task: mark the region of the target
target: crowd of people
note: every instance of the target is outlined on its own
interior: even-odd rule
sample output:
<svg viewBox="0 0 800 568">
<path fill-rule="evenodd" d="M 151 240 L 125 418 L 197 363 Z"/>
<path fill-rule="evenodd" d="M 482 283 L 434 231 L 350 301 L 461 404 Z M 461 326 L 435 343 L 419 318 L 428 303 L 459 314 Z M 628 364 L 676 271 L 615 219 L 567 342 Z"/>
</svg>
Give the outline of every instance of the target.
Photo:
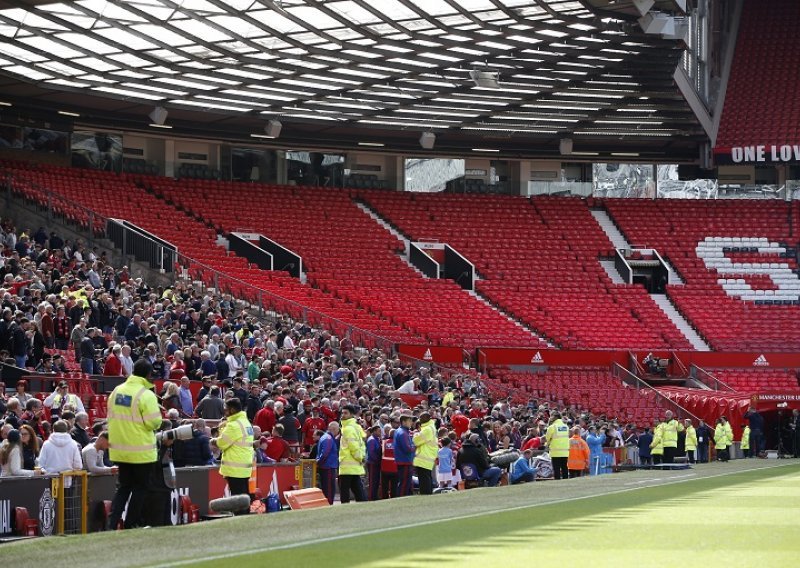
<svg viewBox="0 0 800 568">
<path fill-rule="evenodd" d="M 320 486 L 330 502 L 387 498 L 409 495 L 416 485 L 422 495 L 458 486 L 462 480 L 493 485 L 531 481 L 538 476 L 533 458 L 547 449 L 555 479 L 610 472 L 614 454 L 633 463 L 670 462 L 685 452 L 690 461 L 706 461 L 711 442 L 720 450 L 734 440 L 730 427 L 677 422 L 669 413 L 650 428 L 620 423 L 609 416 L 596 416 L 583 409 L 542 400 L 514 406 L 510 399 L 492 400 L 477 373 L 415 366 L 378 349 L 358 349 L 348 336 L 340 337 L 286 317 L 264 320 L 227 294 L 199 290 L 186 281 L 158 289 L 109 264 L 105 255 L 79 241 L 70 242 L 44 229 L 19 231 L 7 220 L 0 224 L 4 252 L 0 260 L 2 319 L 0 323 L 0 359 L 38 372 L 62 374 L 70 370 L 128 378 L 145 368 L 144 384 L 164 382 L 157 392 L 158 418 L 166 429 L 190 424 L 192 438 L 171 444 L 170 457 L 176 466 L 224 464 L 225 431 L 233 415 L 247 425 L 256 463 L 290 462 L 303 457 L 317 461 Z M 30 395 L 23 380 L 10 395 L 0 388 L 1 437 L 0 468 L 3 476 L 55 473 L 80 466 L 98 474 L 116 471 L 109 452 L 109 426 L 104 418 L 91 424 L 80 393 L 70 392 L 70 381 L 59 381 L 44 400 Z M 496 459 L 511 453 L 511 462 Z"/>
</svg>

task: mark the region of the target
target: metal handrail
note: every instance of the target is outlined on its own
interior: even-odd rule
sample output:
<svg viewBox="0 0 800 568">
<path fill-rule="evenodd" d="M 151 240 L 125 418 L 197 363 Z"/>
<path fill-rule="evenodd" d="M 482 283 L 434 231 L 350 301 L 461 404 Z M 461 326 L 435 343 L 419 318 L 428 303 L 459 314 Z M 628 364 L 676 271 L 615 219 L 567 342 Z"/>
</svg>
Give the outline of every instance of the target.
<svg viewBox="0 0 800 568">
<path fill-rule="evenodd" d="M 314 315 L 319 316 L 320 322 L 325 319 L 345 329 L 352 339 L 353 335 L 358 334 L 365 338 L 372 339 L 375 345 L 382 345 L 384 350 L 391 353 L 396 352 L 396 346 L 394 342 L 387 338 L 358 327 L 334 317 L 264 289 L 222 272 L 202 262 L 185 255 L 179 251 L 175 251 L 178 264 L 188 272 L 189 269 L 207 271 L 213 276 L 214 288 L 219 291 L 220 283 L 231 283 L 254 291 L 258 300 L 258 307 L 262 314 L 267 312 L 264 305 L 264 298 L 273 299 L 273 305 L 281 303 L 295 308 L 302 316 L 303 321 L 308 322 L 308 315 Z M 7 190 L 12 192 L 12 183 L 17 182 L 24 183 L 47 197 L 48 216 L 53 217 L 52 204 L 53 199 L 60 200 L 69 206 L 87 213 L 90 220 L 89 225 L 90 233 L 93 228 L 92 218 L 106 222 L 109 218 L 56 192 L 41 187 L 38 183 L 27 180 L 17 180 L 13 174 L 6 171 Z M 146 235 L 135 233 L 140 237 L 148 240 L 158 247 L 164 246 Z M 131 229 L 122 225 L 123 230 L 130 231 Z M 362 341 L 360 347 L 366 342 Z M 187 274 L 190 279 L 192 274 Z M 176 274 L 176 279 L 180 277 Z"/>
<path fill-rule="evenodd" d="M 709 372 L 695 364 L 691 364 L 690 376 L 704 384 L 713 390 L 717 391 L 736 392 L 733 388 L 723 381 L 719 379 Z M 701 374 L 698 376 L 695 370 Z"/>
<path fill-rule="evenodd" d="M 673 400 L 664 395 L 630 371 L 615 361 L 612 365 L 612 374 L 626 384 L 634 386 L 638 390 L 652 391 L 655 395 L 657 401 L 666 405 L 668 410 L 672 410 L 676 418 L 682 419 L 687 417 L 692 419 L 696 422 L 700 420 L 697 416 L 690 412 Z"/>
</svg>

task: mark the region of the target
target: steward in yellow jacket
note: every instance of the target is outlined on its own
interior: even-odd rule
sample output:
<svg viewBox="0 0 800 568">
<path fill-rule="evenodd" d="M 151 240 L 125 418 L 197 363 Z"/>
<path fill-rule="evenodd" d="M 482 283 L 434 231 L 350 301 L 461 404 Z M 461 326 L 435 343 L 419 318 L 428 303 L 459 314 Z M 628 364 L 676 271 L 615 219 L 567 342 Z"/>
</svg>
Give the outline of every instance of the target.
<svg viewBox="0 0 800 568">
<path fill-rule="evenodd" d="M 752 457 L 750 453 L 750 437 L 751 431 L 749 425 L 744 425 L 743 429 L 740 446 L 743 452 L 745 458 Z"/>
<path fill-rule="evenodd" d="M 690 419 L 685 419 L 685 430 L 686 434 L 685 439 L 685 448 L 689 463 L 695 463 L 696 452 L 698 443 L 696 431 L 692 424 Z"/>
<path fill-rule="evenodd" d="M 664 436 L 664 422 L 658 420 L 657 423 L 654 427 L 653 432 L 653 440 L 650 445 L 653 464 L 659 464 L 663 462 L 664 448 L 663 442 Z"/>
<path fill-rule="evenodd" d="M 366 456 L 366 448 L 362 429 L 355 419 L 355 408 L 351 405 L 346 405 L 341 410 L 341 433 L 339 451 L 339 479 L 341 504 L 349 503 L 351 490 L 354 495 L 356 501 L 366 501 L 366 495 L 361 478 L 365 472 L 363 464 Z"/>
<path fill-rule="evenodd" d="M 717 460 L 727 462 L 729 458 L 728 450 L 729 440 L 723 420 L 721 418 L 717 420 L 714 436 L 714 441 L 717 453 Z"/>
<path fill-rule="evenodd" d="M 234 397 L 225 401 L 226 424 L 219 436 L 211 441 L 222 451 L 221 462 L 219 472 L 227 481 L 231 495 L 249 494 L 249 480 L 252 472 L 254 453 L 253 441 L 254 441 L 253 429 L 242 407 L 240 399 Z"/>
<path fill-rule="evenodd" d="M 437 434 L 435 424 L 428 412 L 422 412 L 420 416 L 420 430 L 413 437 L 413 441 L 415 448 L 415 456 L 413 464 L 415 468 L 419 481 L 420 495 L 428 495 L 432 494 L 433 488 L 433 471 L 439 448 Z"/>
<path fill-rule="evenodd" d="M 145 358 L 141 358 L 133 365 L 133 372 L 126 381 L 115 388 L 110 395 L 108 409 L 109 457 L 119 467 L 118 487 L 112 503 L 112 510 L 109 519 L 109 528 L 116 529 L 127 503 L 127 511 L 125 517 L 125 528 L 142 527 L 150 476 L 158 457 L 155 431 L 161 427 L 162 417 L 156 396 L 152 390 L 153 384 L 149 382 L 152 372 L 152 365 Z"/>
</svg>

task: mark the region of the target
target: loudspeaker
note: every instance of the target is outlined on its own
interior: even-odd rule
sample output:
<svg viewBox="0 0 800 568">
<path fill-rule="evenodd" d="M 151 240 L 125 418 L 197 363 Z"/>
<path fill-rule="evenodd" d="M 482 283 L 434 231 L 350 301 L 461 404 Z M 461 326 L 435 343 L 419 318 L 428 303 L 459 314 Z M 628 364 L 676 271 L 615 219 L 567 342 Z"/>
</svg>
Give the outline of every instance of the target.
<svg viewBox="0 0 800 568">
<path fill-rule="evenodd" d="M 573 140 L 568 138 L 563 138 L 565 139 L 561 139 L 559 144 L 560 154 L 564 155 L 568 155 L 572 153 L 573 149 Z"/>
<path fill-rule="evenodd" d="M 168 111 L 164 108 L 160 106 L 156 106 L 152 112 L 148 115 L 150 119 L 153 124 L 162 125 L 164 124 L 166 120 L 168 115 Z"/>
<path fill-rule="evenodd" d="M 436 135 L 432 132 L 424 132 L 421 136 L 419 142 L 422 148 L 429 150 L 433 148 L 435 143 Z"/>
<path fill-rule="evenodd" d="M 277 120 L 269 120 L 266 125 L 264 129 L 265 134 L 270 137 L 275 138 L 279 138 L 282 128 L 282 123 Z"/>
</svg>

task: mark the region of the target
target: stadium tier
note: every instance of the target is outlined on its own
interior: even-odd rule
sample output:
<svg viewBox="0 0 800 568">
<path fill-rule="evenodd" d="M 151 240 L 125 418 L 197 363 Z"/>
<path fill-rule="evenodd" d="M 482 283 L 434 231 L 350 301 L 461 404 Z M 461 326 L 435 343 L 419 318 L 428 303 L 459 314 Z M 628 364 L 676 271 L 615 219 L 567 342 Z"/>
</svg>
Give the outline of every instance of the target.
<svg viewBox="0 0 800 568">
<path fill-rule="evenodd" d="M 538 198 L 474 196 L 375 192 L 363 192 L 364 199 L 378 212 L 414 240 L 436 240 L 450 244 L 474 263 L 483 279 L 478 282 L 477 289 L 493 302 L 565 348 L 655 348 L 678 349 L 691 348 L 687 341 L 641 287 L 614 284 L 598 261 L 599 257 L 613 257 L 613 245 L 590 213 L 585 201 L 577 198 L 542 197 Z"/>
<path fill-rule="evenodd" d="M 619 379 L 614 377 L 607 367 L 557 367 L 542 373 L 526 373 L 497 368 L 490 370 L 490 378 L 484 379 L 490 392 L 497 397 L 511 397 L 513 402 L 524 405 L 531 399 L 540 399 L 559 405 L 573 405 L 579 409 L 584 409 L 596 415 L 604 415 L 611 419 L 648 425 L 656 418 L 663 414 L 664 408 L 656 402 L 656 392 L 652 390 L 639 390 L 623 385 Z"/>
<path fill-rule="evenodd" d="M 797 206 L 779 202 L 753 202 L 737 200 L 695 201 L 671 200 L 668 205 L 648 200 L 606 199 L 604 205 L 629 242 L 635 245 L 654 247 L 671 262 L 686 284 L 668 286 L 667 293 L 680 311 L 715 350 L 742 351 L 788 351 L 800 349 L 800 307 L 797 302 L 800 288 L 797 272 L 796 252 L 798 241 L 794 221 L 797 217 Z"/>
<path fill-rule="evenodd" d="M 750 369 L 712 368 L 705 370 L 713 376 L 737 391 L 750 393 L 766 389 L 778 389 L 791 392 L 800 390 L 796 371 L 785 369 Z"/>
<path fill-rule="evenodd" d="M 546 347 L 546 343 L 463 290 L 451 280 L 426 279 L 401 259 L 404 244 L 357 206 L 349 191 L 313 187 L 248 184 L 229 182 L 187 180 L 171 181 L 162 178 L 151 178 L 146 181 L 155 192 L 191 211 L 225 232 L 240 231 L 261 233 L 301 255 L 309 284 L 410 330 L 425 342 L 441 345 L 455 345 L 470 349 L 483 345 L 505 345 Z M 207 203 L 229 203 L 233 194 L 240 206 L 232 203 L 230 207 L 205 207 Z"/>
<path fill-rule="evenodd" d="M 795 0 L 761 0 L 744 2 L 737 41 L 716 146 L 723 148 L 738 147 L 755 144 L 774 145 L 800 144 L 800 100 L 796 95 L 800 82 L 800 37 L 797 33 L 797 22 L 800 17 L 800 4 Z"/>
<path fill-rule="evenodd" d="M 250 267 L 245 259 L 228 253 L 224 248 L 216 243 L 216 232 L 188 214 L 168 204 L 134 184 L 129 177 L 94 171 L 10 163 L 4 169 L 14 177 L 13 190 L 28 199 L 46 205 L 50 199 L 60 203 L 54 208 L 66 218 L 87 228 L 89 216 L 78 204 L 110 218 L 122 218 L 132 222 L 155 235 L 176 245 L 180 253 L 197 262 L 187 265 L 191 276 L 204 279 L 207 285 L 214 283 L 214 275 L 202 266 L 210 267 L 236 280 L 217 280 L 219 286 L 252 301 L 257 301 L 257 289 L 268 293 L 260 299 L 279 311 L 299 316 L 304 307 L 318 312 L 306 314 L 310 323 L 320 323 L 323 314 L 340 322 L 326 320 L 326 327 L 345 334 L 344 323 L 369 331 L 392 341 L 403 342 L 419 341 L 416 335 L 350 301 L 304 284 L 282 271 L 266 271 Z M 50 192 L 56 192 L 70 201 L 59 199 Z M 95 232 L 101 231 L 103 227 L 95 227 Z"/>
</svg>

